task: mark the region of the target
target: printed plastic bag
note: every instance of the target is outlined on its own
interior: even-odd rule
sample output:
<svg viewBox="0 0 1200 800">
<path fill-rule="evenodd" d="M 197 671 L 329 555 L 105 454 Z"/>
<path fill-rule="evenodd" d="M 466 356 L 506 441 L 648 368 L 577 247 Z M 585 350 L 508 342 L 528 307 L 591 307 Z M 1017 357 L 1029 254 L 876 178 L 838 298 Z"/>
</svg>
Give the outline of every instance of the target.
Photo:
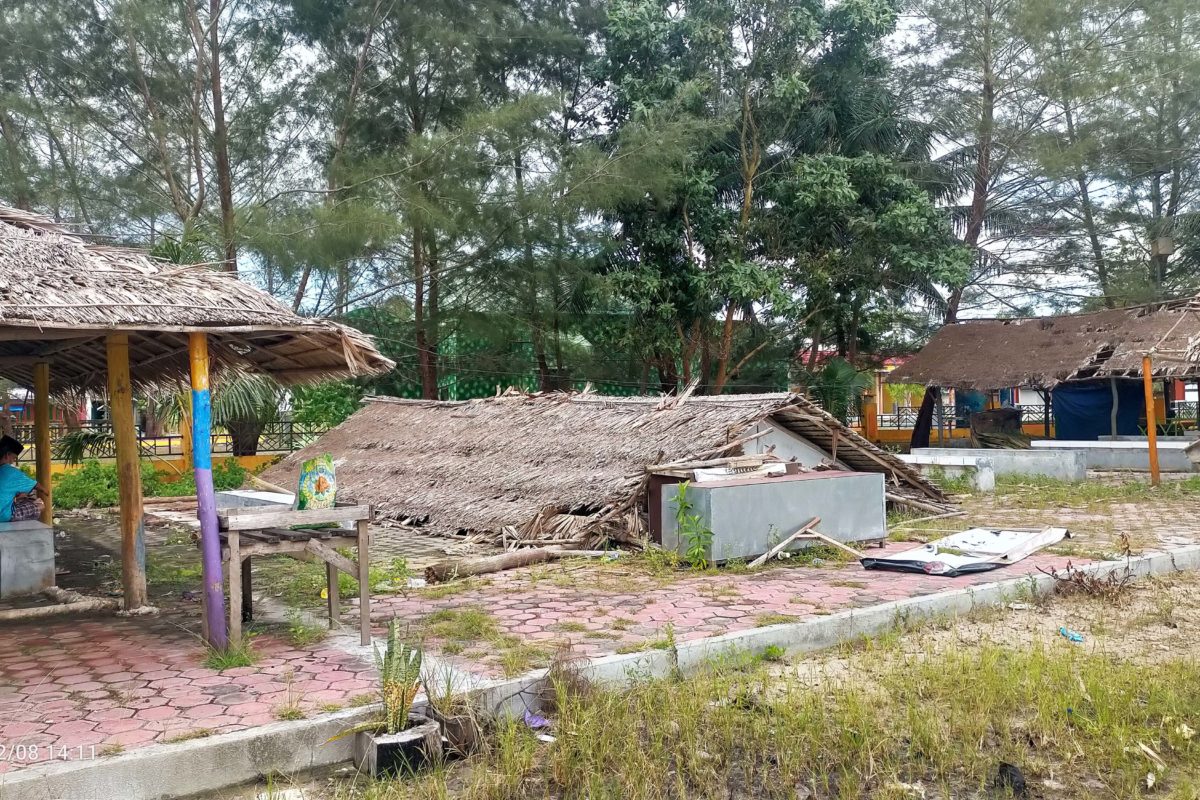
<svg viewBox="0 0 1200 800">
<path fill-rule="evenodd" d="M 298 510 L 315 509 L 325 509 L 334 507 L 336 499 L 336 479 L 332 454 L 326 453 L 302 462 L 296 505 Z"/>
</svg>

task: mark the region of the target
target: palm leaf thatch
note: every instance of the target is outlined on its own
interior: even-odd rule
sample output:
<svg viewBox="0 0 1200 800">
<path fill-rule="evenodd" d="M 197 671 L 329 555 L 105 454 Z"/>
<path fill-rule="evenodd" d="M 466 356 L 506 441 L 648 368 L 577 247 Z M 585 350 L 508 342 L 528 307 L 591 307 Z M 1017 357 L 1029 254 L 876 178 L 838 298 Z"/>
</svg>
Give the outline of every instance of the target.
<svg viewBox="0 0 1200 800">
<path fill-rule="evenodd" d="M 379 373 L 393 366 L 362 333 L 328 321 L 302 318 L 285 308 L 267 294 L 207 265 L 179 266 L 155 259 L 140 251 L 89 243 L 46 217 L 0 205 L 0 375 L 27 386 L 32 382 L 32 364 L 51 360 L 52 387 L 56 392 L 102 387 L 106 381 L 105 336 L 114 332 L 129 333 L 133 382 L 146 386 L 188 376 L 187 334 L 196 330 L 209 334 L 210 357 L 216 370 L 229 369 L 270 374 L 283 383 L 309 382 L 325 378 Z"/>
<path fill-rule="evenodd" d="M 785 394 L 676 398 L 622 398 L 583 394 L 510 394 L 458 403 L 372 398 L 352 418 L 266 472 L 265 479 L 280 485 L 293 485 L 302 461 L 327 452 L 334 456 L 341 492 L 374 507 L 378 514 L 445 535 L 468 535 L 515 544 L 558 542 L 640 542 L 644 537 L 647 466 L 701 457 L 732 456 L 756 449 L 737 440 L 758 426 L 772 426 L 805 441 L 831 461 L 853 470 L 883 472 L 895 492 L 944 501 L 946 497 L 911 467 L 878 448 L 803 397 Z"/>
<path fill-rule="evenodd" d="M 1060 382 L 1099 379 L 1140 377 L 1143 355 L 1154 349 L 1153 372 L 1155 378 L 1200 378 L 1200 301 L 1193 299 L 1082 314 L 1030 318 L 969 320 L 944 326 L 938 330 L 921 351 L 888 375 L 888 382 L 988 391 L 1017 386 L 1033 386 L 1049 390 Z"/>
</svg>

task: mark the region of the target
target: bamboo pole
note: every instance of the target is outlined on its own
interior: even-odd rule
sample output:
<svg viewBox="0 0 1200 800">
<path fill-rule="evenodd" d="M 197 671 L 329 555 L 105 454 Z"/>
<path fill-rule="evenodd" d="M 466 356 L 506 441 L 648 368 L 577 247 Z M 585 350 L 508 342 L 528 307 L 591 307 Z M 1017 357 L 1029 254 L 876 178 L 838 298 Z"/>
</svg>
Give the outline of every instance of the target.
<svg viewBox="0 0 1200 800">
<path fill-rule="evenodd" d="M 195 478 L 202 557 L 203 600 L 206 624 L 206 637 L 209 645 L 218 649 L 225 649 L 229 643 L 225 611 L 221 551 L 212 474 L 211 443 L 211 397 L 209 385 L 209 361 L 207 337 L 203 332 L 191 332 L 189 336 L 189 352 L 192 392 L 191 404 L 192 444 L 192 460 Z M 238 591 L 238 587 L 231 587 L 231 591 Z"/>
<path fill-rule="evenodd" d="M 1157 436 L 1153 389 L 1151 356 L 1147 354 L 1143 357 L 1142 368 L 1143 385 L 1145 398 L 1149 462 L 1152 485 L 1158 486 L 1160 480 L 1160 472 L 1157 445 Z"/>
<path fill-rule="evenodd" d="M 145 565 L 144 526 L 138 442 L 134 420 L 132 387 L 130 373 L 128 333 L 114 333 L 107 336 L 106 347 L 110 412 L 116 444 L 116 460 L 118 476 L 120 523 L 122 538 L 122 568 L 125 610 L 133 610 L 147 605 Z"/>
<path fill-rule="evenodd" d="M 42 361 L 35 364 L 33 368 L 36 466 L 36 479 L 45 492 L 42 498 L 44 505 L 41 516 L 41 521 L 49 526 L 53 524 L 51 463 L 52 459 L 50 436 L 50 383 L 49 362 Z"/>
</svg>

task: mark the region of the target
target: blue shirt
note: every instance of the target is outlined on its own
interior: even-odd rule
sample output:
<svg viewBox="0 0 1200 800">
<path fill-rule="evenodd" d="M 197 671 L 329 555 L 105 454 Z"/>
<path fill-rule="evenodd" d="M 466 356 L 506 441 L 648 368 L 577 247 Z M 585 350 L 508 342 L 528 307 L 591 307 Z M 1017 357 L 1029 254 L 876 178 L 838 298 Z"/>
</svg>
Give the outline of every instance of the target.
<svg viewBox="0 0 1200 800">
<path fill-rule="evenodd" d="M 0 522 L 11 522 L 14 500 L 17 495 L 31 492 L 37 484 L 35 479 L 31 478 L 18 468 L 10 464 L 0 465 Z"/>
</svg>

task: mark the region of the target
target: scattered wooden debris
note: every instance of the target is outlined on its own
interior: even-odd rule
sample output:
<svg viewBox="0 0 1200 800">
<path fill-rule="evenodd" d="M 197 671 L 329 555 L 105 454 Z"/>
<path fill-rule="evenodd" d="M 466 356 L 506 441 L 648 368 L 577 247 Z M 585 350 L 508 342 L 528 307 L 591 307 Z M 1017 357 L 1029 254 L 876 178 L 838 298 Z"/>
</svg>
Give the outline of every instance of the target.
<svg viewBox="0 0 1200 800">
<path fill-rule="evenodd" d="M 1047 569 L 1039 567 L 1039 571 L 1055 579 L 1055 592 L 1063 595 L 1080 594 L 1103 599 L 1112 602 L 1120 602 L 1135 580 L 1135 576 L 1128 566 L 1121 570 L 1112 569 L 1102 576 L 1076 569 L 1069 561 L 1065 568 L 1061 571 L 1054 568 Z"/>
<path fill-rule="evenodd" d="M 470 576 L 493 573 L 562 558 L 600 558 L 609 555 L 608 551 L 600 550 L 578 550 L 559 547 L 545 547 L 519 550 L 497 555 L 475 558 L 453 559 L 437 562 L 425 568 L 425 578 L 428 583 L 437 583 Z"/>
</svg>

